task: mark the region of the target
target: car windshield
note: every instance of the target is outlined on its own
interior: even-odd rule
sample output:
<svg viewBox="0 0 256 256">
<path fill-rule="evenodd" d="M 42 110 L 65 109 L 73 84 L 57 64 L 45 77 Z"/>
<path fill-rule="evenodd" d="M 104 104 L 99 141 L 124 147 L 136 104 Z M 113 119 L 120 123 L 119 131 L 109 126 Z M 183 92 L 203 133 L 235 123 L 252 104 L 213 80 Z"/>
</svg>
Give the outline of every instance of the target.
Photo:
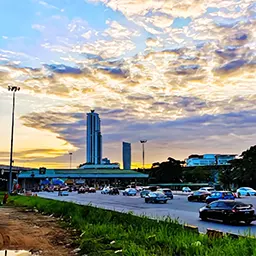
<svg viewBox="0 0 256 256">
<path fill-rule="evenodd" d="M 164 192 L 173 192 L 169 189 L 163 189 Z"/>
</svg>

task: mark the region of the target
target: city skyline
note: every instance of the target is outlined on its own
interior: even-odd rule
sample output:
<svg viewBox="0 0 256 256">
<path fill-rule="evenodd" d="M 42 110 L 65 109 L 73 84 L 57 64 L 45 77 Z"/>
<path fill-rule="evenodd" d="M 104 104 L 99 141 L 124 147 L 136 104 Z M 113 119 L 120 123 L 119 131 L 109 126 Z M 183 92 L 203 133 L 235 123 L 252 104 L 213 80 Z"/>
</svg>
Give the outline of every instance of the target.
<svg viewBox="0 0 256 256">
<path fill-rule="evenodd" d="M 148 140 L 145 153 L 147 168 L 151 163 L 165 161 L 169 156 L 179 159 L 184 159 L 191 154 L 205 154 L 214 152 L 220 154 L 239 154 L 250 147 L 256 136 L 255 43 L 255 19 L 256 7 L 253 0 L 249 0 L 245 2 L 212 0 L 195 1 L 189 0 L 180 1 L 100 0 L 78 0 L 73 3 L 69 1 L 37 0 L 9 0 L 0 2 L 0 21 L 2 25 L 0 31 L 0 107 L 1 125 L 0 164 L 9 164 L 10 150 L 12 95 L 7 89 L 9 85 L 21 87 L 16 96 L 14 139 L 14 165 L 36 167 L 43 166 L 55 168 L 69 167 L 69 152 L 72 152 L 72 165 L 76 166 L 84 162 L 86 133 L 84 128 L 86 124 L 86 113 L 93 109 L 102 116 L 101 131 L 103 135 L 104 154 L 114 162 L 122 163 L 122 154 L 121 141 L 129 141 L 132 145 L 132 168 L 142 166 L 140 139 Z"/>
</svg>

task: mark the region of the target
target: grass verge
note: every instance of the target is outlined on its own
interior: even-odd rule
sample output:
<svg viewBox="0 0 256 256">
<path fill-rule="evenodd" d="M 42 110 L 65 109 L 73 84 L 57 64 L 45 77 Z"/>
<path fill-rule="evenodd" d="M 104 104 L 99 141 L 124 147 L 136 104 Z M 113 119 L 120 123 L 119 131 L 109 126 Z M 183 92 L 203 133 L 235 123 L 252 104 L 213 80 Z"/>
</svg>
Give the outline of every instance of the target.
<svg viewBox="0 0 256 256">
<path fill-rule="evenodd" d="M 210 239 L 205 235 L 193 233 L 193 231 L 185 230 L 183 226 L 169 219 L 165 221 L 159 221 L 137 216 L 131 214 L 121 213 L 88 206 L 83 206 L 72 203 L 52 200 L 35 197 L 15 196 L 9 197 L 9 204 L 17 206 L 25 206 L 31 208 L 36 208 L 39 212 L 43 212 L 49 214 L 54 214 L 54 216 L 63 218 L 67 224 L 80 231 L 81 234 L 79 242 L 81 251 L 81 255 L 96 256 L 118 255 L 137 256 L 185 256 L 189 255 L 226 256 L 235 256 L 239 255 L 248 256 L 256 256 L 256 239 L 246 238 L 233 239 L 226 236 L 222 238 Z"/>
</svg>

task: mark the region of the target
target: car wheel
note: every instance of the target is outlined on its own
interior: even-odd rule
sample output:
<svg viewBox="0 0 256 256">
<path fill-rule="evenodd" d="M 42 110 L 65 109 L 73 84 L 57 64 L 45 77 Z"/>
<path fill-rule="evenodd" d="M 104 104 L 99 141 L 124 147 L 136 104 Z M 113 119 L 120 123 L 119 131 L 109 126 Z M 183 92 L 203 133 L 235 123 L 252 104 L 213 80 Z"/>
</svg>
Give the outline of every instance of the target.
<svg viewBox="0 0 256 256">
<path fill-rule="evenodd" d="M 251 220 L 248 220 L 244 221 L 246 225 L 250 225 L 252 221 Z"/>
<path fill-rule="evenodd" d="M 250 196 L 249 192 L 248 194 L 247 192 L 246 196 Z"/>
<path fill-rule="evenodd" d="M 166 204 L 167 202 L 167 200 L 163 202 Z"/>
</svg>

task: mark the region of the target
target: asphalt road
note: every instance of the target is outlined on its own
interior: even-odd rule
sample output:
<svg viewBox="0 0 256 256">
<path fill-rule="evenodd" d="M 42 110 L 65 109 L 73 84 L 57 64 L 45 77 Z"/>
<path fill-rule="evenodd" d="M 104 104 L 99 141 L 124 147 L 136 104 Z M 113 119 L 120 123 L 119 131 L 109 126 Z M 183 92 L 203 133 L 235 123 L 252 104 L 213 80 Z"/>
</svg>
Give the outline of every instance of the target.
<svg viewBox="0 0 256 256">
<path fill-rule="evenodd" d="M 98 191 L 94 194 L 79 194 L 76 192 L 69 193 L 69 196 L 58 196 L 57 192 L 52 193 L 44 192 L 38 193 L 38 196 L 59 200 L 72 202 L 84 205 L 90 204 L 93 206 L 123 212 L 127 212 L 131 211 L 137 215 L 144 215 L 155 218 L 162 218 L 168 216 L 173 219 L 177 219 L 180 223 L 185 223 L 191 225 L 198 226 L 200 232 L 206 232 L 206 228 L 210 228 L 226 232 L 244 235 L 250 233 L 252 235 L 256 236 L 256 221 L 250 225 L 246 225 L 242 223 L 238 225 L 226 225 L 221 222 L 207 221 L 201 221 L 198 216 L 198 209 L 204 205 L 204 203 L 188 202 L 186 195 L 174 195 L 174 200 L 169 200 L 167 204 L 145 204 L 144 199 L 139 196 L 108 195 L 104 195 Z M 238 200 L 244 202 L 253 204 L 256 210 L 256 197 L 248 197 Z"/>
</svg>

